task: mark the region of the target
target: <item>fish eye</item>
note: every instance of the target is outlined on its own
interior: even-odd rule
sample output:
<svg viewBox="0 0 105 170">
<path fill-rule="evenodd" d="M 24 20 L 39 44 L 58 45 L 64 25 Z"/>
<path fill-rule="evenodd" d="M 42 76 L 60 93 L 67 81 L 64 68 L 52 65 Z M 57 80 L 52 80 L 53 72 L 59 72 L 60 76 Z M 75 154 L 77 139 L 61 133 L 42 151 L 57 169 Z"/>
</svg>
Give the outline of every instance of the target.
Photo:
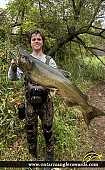
<svg viewBox="0 0 105 170">
<path fill-rule="evenodd" d="M 24 56 L 22 54 L 21 58 L 24 59 Z"/>
</svg>

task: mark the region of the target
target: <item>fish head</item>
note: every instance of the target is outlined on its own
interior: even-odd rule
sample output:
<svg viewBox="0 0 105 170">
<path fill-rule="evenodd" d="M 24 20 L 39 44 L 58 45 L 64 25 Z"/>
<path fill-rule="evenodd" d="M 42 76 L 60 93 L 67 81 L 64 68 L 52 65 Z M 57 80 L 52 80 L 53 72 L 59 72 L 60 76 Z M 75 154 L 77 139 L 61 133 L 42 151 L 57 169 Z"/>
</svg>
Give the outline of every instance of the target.
<svg viewBox="0 0 105 170">
<path fill-rule="evenodd" d="M 33 64 L 34 63 L 29 60 L 23 55 L 19 53 L 20 54 L 16 55 L 11 51 L 10 50 L 10 54 L 14 60 L 15 64 L 24 72 L 28 72 L 32 70 Z"/>
<path fill-rule="evenodd" d="M 18 63 L 18 67 L 24 72 L 28 72 L 32 70 L 33 64 L 35 67 L 35 59 L 32 59 L 34 58 L 30 55 L 24 50 L 19 46 L 16 46 L 16 47 L 18 51 L 19 56 Z"/>
<path fill-rule="evenodd" d="M 34 63 L 32 63 L 28 60 L 22 55 L 19 55 L 18 60 L 18 67 L 24 72 L 28 72 L 32 70 L 33 64 Z"/>
</svg>

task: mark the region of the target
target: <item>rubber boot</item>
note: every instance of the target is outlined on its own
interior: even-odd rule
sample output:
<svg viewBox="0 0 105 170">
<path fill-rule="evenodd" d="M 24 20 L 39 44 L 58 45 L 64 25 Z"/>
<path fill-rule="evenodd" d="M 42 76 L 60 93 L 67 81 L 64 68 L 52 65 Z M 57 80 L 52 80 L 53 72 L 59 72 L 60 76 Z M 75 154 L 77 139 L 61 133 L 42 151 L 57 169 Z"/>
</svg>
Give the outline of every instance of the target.
<svg viewBox="0 0 105 170">
<path fill-rule="evenodd" d="M 30 149 L 29 147 L 29 152 L 32 156 L 33 157 L 37 159 L 37 155 L 36 148 Z"/>
<path fill-rule="evenodd" d="M 45 162 L 46 161 L 48 162 L 53 161 L 54 150 L 53 152 L 53 150 L 49 152 L 47 152 L 46 158 Z M 53 168 L 49 167 L 45 167 L 44 170 L 51 170 Z"/>
</svg>

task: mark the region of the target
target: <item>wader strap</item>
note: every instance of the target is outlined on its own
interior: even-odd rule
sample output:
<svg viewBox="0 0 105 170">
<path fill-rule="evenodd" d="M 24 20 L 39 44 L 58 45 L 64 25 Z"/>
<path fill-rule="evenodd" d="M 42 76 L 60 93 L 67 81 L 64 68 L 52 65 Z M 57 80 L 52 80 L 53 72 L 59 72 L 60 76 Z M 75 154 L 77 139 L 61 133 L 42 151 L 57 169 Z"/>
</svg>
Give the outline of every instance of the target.
<svg viewBox="0 0 105 170">
<path fill-rule="evenodd" d="M 47 56 L 46 54 L 46 62 L 45 62 L 48 66 L 51 58 L 51 56 Z"/>
</svg>

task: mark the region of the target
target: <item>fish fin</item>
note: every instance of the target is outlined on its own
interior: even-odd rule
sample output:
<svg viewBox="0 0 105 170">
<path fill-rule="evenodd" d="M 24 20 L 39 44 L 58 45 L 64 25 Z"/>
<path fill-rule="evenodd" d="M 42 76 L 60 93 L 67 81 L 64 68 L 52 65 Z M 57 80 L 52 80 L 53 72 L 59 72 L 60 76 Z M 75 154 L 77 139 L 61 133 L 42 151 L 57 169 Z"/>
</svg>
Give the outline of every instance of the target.
<svg viewBox="0 0 105 170">
<path fill-rule="evenodd" d="M 92 106 L 92 110 L 93 111 L 86 113 L 83 112 L 83 116 L 86 124 L 88 125 L 86 126 L 89 126 L 91 121 L 96 117 L 105 116 L 105 112 L 104 112 L 101 110 L 97 108 Z"/>
<path fill-rule="evenodd" d="M 71 73 L 67 71 L 60 69 L 59 70 L 63 75 L 63 76 L 67 78 L 71 78 Z"/>
</svg>

